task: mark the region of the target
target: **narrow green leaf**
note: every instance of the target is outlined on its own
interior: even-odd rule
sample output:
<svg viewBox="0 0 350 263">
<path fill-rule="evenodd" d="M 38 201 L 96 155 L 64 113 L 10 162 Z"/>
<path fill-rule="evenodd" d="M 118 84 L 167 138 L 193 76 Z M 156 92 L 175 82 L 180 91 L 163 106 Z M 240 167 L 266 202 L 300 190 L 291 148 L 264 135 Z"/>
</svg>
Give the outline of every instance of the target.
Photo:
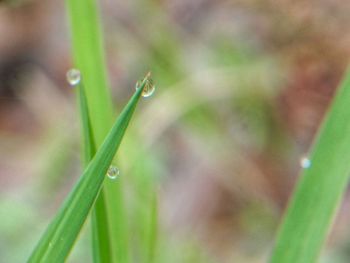
<svg viewBox="0 0 350 263">
<path fill-rule="evenodd" d="M 316 262 L 331 226 L 338 207 L 348 183 L 350 168 L 350 109 L 349 105 L 350 99 L 350 70 L 337 93 L 333 103 L 321 128 L 310 156 L 311 165 L 308 169 L 304 169 L 302 173 L 288 208 L 277 238 L 276 243 L 271 260 L 272 263 L 311 263 Z"/>
<path fill-rule="evenodd" d="M 113 262 L 113 257 L 111 252 L 109 232 L 109 227 L 104 193 L 105 192 L 101 191 L 96 200 L 94 209 L 93 209 L 91 214 L 92 230 L 92 242 L 93 262 L 98 263 L 104 263 Z M 90 117 L 83 81 L 81 81 L 79 85 L 79 96 L 80 112 L 82 123 L 84 158 L 85 162 L 84 167 L 86 167 L 96 153 L 96 149 Z"/>
<path fill-rule="evenodd" d="M 88 164 L 94 156 L 96 152 L 96 146 L 91 122 L 90 117 L 85 90 L 85 88 L 83 84 L 82 80 L 78 86 L 79 91 L 79 97 L 80 113 L 82 125 L 83 140 L 84 156 L 84 167 L 88 165 Z"/>
<path fill-rule="evenodd" d="M 86 89 L 87 101 L 89 106 L 91 122 L 94 129 L 94 134 L 95 140 L 97 147 L 101 144 L 111 125 L 113 113 L 112 108 L 112 104 L 108 86 L 103 43 L 102 33 L 99 14 L 99 9 L 96 0 L 66 0 L 66 5 L 70 24 L 73 56 L 76 67 L 80 70 L 84 79 L 84 85 Z"/>
<path fill-rule="evenodd" d="M 102 190 L 98 196 L 91 214 L 92 226 L 92 241 L 93 263 L 104 263 L 113 262 L 113 255 L 111 251 L 110 233 L 107 214 L 106 201 L 105 195 Z M 97 211 L 103 211 L 99 213 Z"/>
<path fill-rule="evenodd" d="M 111 130 L 96 154 L 83 173 L 80 179 L 68 197 L 40 240 L 37 246 L 30 257 L 29 262 L 63 262 L 67 256 L 74 243 L 87 216 L 100 190 L 109 166 L 120 144 L 129 122 L 146 83 L 146 78 L 140 87 L 134 94 L 117 119 Z"/>
</svg>

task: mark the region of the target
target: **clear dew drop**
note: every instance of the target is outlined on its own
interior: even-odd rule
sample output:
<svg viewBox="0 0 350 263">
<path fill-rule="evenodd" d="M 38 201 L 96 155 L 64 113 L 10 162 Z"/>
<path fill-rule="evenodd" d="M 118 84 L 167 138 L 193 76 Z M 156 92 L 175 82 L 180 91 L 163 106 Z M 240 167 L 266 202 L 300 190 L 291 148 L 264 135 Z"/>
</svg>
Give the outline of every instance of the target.
<svg viewBox="0 0 350 263">
<path fill-rule="evenodd" d="M 69 72 L 66 73 L 66 77 L 68 82 L 71 86 L 75 86 L 80 83 L 81 78 L 81 74 L 79 70 L 74 68 L 67 71 Z"/>
<path fill-rule="evenodd" d="M 116 179 L 118 176 L 120 172 L 118 168 L 116 167 L 111 165 L 108 170 L 107 172 L 107 176 L 111 179 Z"/>
<path fill-rule="evenodd" d="M 155 91 L 156 87 L 153 82 L 152 78 L 151 77 L 151 72 L 148 72 L 148 73 L 142 81 L 137 81 L 135 88 L 138 89 L 140 88 L 143 81 L 147 81 L 146 82 L 141 95 L 143 96 L 141 97 L 148 97 L 152 96 Z"/>
<path fill-rule="evenodd" d="M 144 97 L 148 97 L 152 96 L 155 91 L 155 86 L 152 82 L 151 84 L 146 84 L 146 85 L 143 90 L 142 95 Z"/>
<path fill-rule="evenodd" d="M 303 169 L 307 169 L 311 167 L 311 160 L 307 157 L 302 157 L 300 160 L 300 165 Z"/>
</svg>

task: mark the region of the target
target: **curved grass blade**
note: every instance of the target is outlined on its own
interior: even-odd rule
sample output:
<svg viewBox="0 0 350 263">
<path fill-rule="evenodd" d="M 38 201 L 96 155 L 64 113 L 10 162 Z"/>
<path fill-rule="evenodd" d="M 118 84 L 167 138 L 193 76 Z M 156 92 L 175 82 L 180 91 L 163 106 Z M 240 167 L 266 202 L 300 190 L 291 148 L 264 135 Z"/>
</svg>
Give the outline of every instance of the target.
<svg viewBox="0 0 350 263">
<path fill-rule="evenodd" d="M 311 263 L 316 262 L 335 216 L 338 207 L 341 201 L 349 179 L 350 165 L 350 109 L 349 105 L 350 97 L 350 72 L 349 70 L 344 80 L 335 97 L 334 101 L 322 126 L 310 156 L 311 166 L 303 171 L 288 208 L 277 238 L 276 245 L 270 263 Z"/>
<path fill-rule="evenodd" d="M 91 213 L 92 233 L 92 246 L 93 262 L 98 263 L 104 263 L 113 262 L 113 256 L 111 252 L 109 232 L 109 226 L 108 222 L 107 211 L 105 201 L 104 191 L 101 191 L 98 196 L 94 205 L 94 207 Z M 82 124 L 83 141 L 84 155 L 84 166 L 85 168 L 92 159 L 96 153 L 96 146 L 91 122 L 89 112 L 87 100 L 85 92 L 85 88 L 82 81 L 81 81 L 79 85 L 79 95 L 80 113 Z"/>
<path fill-rule="evenodd" d="M 108 168 L 119 146 L 145 85 L 146 81 L 143 81 L 142 85 L 134 94 L 117 119 L 111 130 L 98 151 L 83 173 L 78 182 L 68 197 L 40 240 L 29 259 L 29 262 L 63 262 L 69 253 L 79 233 L 100 190 Z"/>
</svg>

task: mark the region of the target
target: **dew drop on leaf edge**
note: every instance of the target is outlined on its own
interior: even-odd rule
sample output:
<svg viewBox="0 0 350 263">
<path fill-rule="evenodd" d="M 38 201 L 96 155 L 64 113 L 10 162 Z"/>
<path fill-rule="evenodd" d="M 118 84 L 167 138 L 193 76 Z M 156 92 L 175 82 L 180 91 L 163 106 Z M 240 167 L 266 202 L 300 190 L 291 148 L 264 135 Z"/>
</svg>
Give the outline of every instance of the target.
<svg viewBox="0 0 350 263">
<path fill-rule="evenodd" d="M 107 175 L 110 179 L 116 179 L 118 176 L 120 172 L 118 168 L 112 165 L 108 168 Z"/>
<path fill-rule="evenodd" d="M 66 74 L 66 77 L 68 82 L 71 86 L 75 86 L 80 83 L 81 78 L 81 74 L 79 70 L 74 68 L 73 68 L 69 70 L 68 70 Z"/>
<path fill-rule="evenodd" d="M 302 157 L 300 160 L 300 164 L 301 168 L 306 169 L 310 168 L 311 166 L 311 160 L 307 157 Z"/>
</svg>

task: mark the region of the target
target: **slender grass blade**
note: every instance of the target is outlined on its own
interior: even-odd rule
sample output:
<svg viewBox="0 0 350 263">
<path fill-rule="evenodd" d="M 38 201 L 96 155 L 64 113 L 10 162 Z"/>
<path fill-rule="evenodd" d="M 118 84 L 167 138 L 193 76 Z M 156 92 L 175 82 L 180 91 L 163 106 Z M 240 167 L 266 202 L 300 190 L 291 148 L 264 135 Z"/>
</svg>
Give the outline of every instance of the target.
<svg viewBox="0 0 350 263">
<path fill-rule="evenodd" d="M 87 167 L 76 185 L 65 201 L 58 213 L 50 224 L 30 257 L 29 262 L 63 262 L 71 249 L 101 188 L 105 175 L 120 144 L 146 82 L 144 81 L 142 87 L 136 91 L 117 119 L 110 132 L 92 160 Z"/>
<path fill-rule="evenodd" d="M 338 207 L 348 183 L 350 168 L 350 109 L 349 105 L 350 99 L 350 73 L 349 71 L 337 93 L 316 140 L 309 158 L 311 162 L 308 168 L 303 170 L 288 208 L 286 212 L 285 217 L 280 229 L 270 263 L 311 263 L 316 262 L 331 226 Z"/>
</svg>

